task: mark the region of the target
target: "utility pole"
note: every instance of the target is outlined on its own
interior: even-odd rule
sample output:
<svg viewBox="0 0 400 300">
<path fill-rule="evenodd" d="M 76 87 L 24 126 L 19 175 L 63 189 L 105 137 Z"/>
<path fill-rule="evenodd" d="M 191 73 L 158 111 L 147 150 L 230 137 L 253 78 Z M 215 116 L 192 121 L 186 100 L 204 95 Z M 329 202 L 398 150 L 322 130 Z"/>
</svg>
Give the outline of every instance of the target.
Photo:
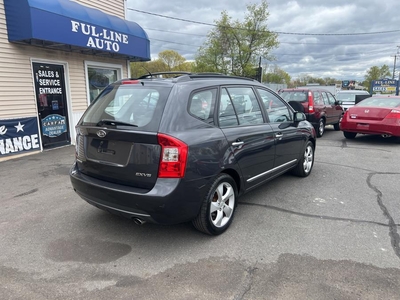
<svg viewBox="0 0 400 300">
<path fill-rule="evenodd" d="M 399 53 L 400 46 L 397 46 L 397 54 L 394 55 L 394 61 L 393 74 L 392 78 L 394 81 L 395 77 L 396 69 L 396 63 L 398 55 L 400 58 L 400 51 Z"/>
</svg>

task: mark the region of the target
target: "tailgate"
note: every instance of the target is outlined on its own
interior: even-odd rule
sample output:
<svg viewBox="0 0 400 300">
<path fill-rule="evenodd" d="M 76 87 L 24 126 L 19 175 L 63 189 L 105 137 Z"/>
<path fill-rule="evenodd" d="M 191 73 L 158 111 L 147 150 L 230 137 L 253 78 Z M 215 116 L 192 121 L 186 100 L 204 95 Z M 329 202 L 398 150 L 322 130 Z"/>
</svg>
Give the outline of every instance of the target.
<svg viewBox="0 0 400 300">
<path fill-rule="evenodd" d="M 77 141 L 77 155 L 78 167 L 81 172 L 87 175 L 106 181 L 147 189 L 151 189 L 154 185 L 157 179 L 158 169 L 160 160 L 161 146 L 158 144 L 157 133 L 138 132 L 127 130 L 101 128 L 97 127 L 88 127 L 80 126 Z"/>
</svg>

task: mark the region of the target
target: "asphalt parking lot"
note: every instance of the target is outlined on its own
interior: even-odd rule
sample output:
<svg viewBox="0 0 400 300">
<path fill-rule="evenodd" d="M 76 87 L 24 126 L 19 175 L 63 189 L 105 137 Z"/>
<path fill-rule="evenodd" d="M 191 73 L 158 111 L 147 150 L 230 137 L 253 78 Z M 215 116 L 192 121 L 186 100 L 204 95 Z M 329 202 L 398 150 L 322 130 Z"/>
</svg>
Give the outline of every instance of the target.
<svg viewBox="0 0 400 300">
<path fill-rule="evenodd" d="M 400 142 L 395 139 L 384 139 L 380 137 L 362 136 L 352 140 L 345 140 L 342 133 L 329 128 L 323 137 L 318 139 L 314 168 L 310 176 L 302 179 L 287 174 L 240 198 L 233 225 L 222 235 L 213 238 L 197 231 L 189 224 L 162 226 L 150 224 L 139 226 L 128 220 L 109 214 L 89 205 L 78 197 L 71 188 L 68 171 L 74 159 L 74 148 L 70 146 L 6 161 L 0 162 L 0 204 L 0 296 L 4 299 L 400 299 L 400 241 L 399 232 L 400 216 L 399 193 L 400 171 Z"/>
</svg>

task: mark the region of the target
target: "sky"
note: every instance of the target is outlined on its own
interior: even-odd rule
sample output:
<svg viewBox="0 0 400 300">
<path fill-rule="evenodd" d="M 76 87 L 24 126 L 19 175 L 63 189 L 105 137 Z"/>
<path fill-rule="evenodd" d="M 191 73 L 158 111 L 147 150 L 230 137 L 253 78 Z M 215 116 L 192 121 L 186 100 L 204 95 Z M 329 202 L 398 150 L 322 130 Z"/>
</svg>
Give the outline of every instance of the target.
<svg viewBox="0 0 400 300">
<path fill-rule="evenodd" d="M 272 50 L 271 54 L 275 57 L 275 61 L 262 60 L 262 65 L 265 70 L 277 66 L 285 71 L 294 79 L 309 76 L 320 78 L 330 77 L 340 80 L 364 80 L 367 71 L 373 66 L 388 65 L 391 73 L 395 70 L 395 77 L 399 79 L 400 67 L 400 0 L 356 0 L 352 1 L 338 0 L 301 0 L 295 1 L 267 0 L 270 15 L 267 22 L 268 30 L 278 32 L 279 47 Z M 207 34 L 215 27 L 199 24 L 195 22 L 213 24 L 221 18 L 221 12 L 225 11 L 234 20 L 242 21 L 247 11 L 247 4 L 259 4 L 262 0 L 198 0 L 194 1 L 174 0 L 127 0 L 127 20 L 138 23 L 149 35 L 151 58 L 155 60 L 160 52 L 166 50 L 174 50 L 190 61 L 194 59 L 199 47 L 207 40 Z"/>
</svg>

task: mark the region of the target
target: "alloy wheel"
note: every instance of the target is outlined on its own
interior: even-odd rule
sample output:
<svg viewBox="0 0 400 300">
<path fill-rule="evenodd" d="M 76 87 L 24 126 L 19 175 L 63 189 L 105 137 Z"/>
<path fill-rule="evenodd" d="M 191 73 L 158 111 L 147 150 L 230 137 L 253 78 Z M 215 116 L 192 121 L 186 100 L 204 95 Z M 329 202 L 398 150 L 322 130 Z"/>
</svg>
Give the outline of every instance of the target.
<svg viewBox="0 0 400 300">
<path fill-rule="evenodd" d="M 210 217 L 212 222 L 214 226 L 220 228 L 227 224 L 232 216 L 234 210 L 235 204 L 235 195 L 234 188 L 227 182 L 224 181 L 219 184 L 214 192 L 213 198 L 210 204 Z"/>
<path fill-rule="evenodd" d="M 313 155 L 314 157 L 313 149 L 311 145 L 307 145 L 304 155 L 303 168 L 305 173 L 309 173 L 311 171 L 313 163 Z"/>
</svg>

